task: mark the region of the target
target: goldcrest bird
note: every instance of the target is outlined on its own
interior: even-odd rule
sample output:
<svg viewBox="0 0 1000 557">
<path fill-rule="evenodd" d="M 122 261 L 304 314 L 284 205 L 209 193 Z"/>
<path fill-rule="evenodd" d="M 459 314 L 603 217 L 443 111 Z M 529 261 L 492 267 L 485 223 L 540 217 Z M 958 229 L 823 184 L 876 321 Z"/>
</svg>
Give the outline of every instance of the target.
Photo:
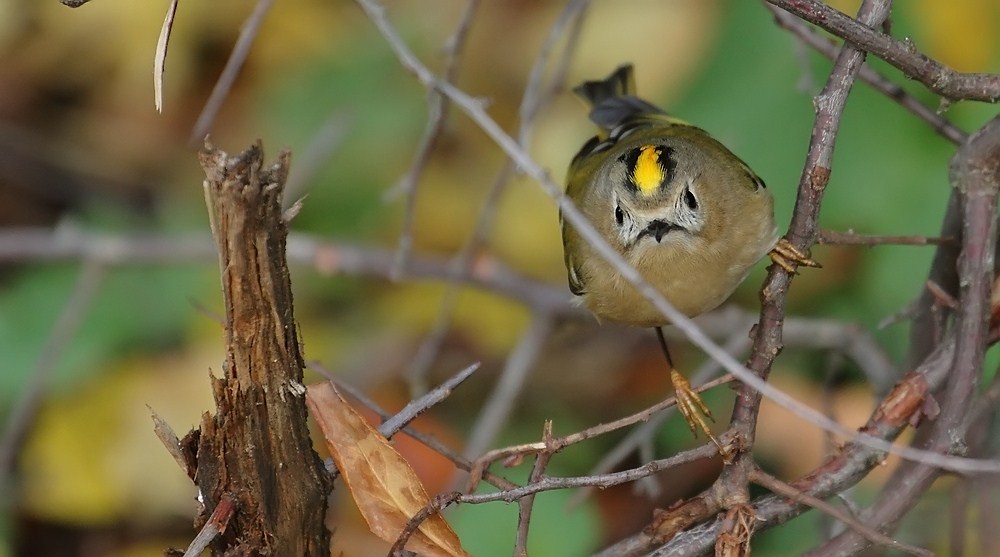
<svg viewBox="0 0 1000 557">
<path fill-rule="evenodd" d="M 774 249 L 772 257 L 785 269 L 794 272 L 793 264 L 816 265 L 785 241 L 779 245 L 771 194 L 763 182 L 744 162 L 706 132 L 669 115 L 634 94 L 633 66 L 623 65 L 603 81 L 587 81 L 573 90 L 591 106 L 590 119 L 601 129 L 598 135 L 587 141 L 573 159 L 568 170 L 566 193 L 604 239 L 682 314 L 693 317 L 712 310 L 725 301 L 748 274 L 754 264 Z M 702 416 L 712 417 L 707 407 L 672 363 L 660 328 L 669 322 L 615 267 L 603 259 L 566 221 L 561 223 L 570 290 L 599 319 L 656 329 L 671 373 L 679 409 L 694 433 L 696 425 L 721 448 Z"/>
</svg>

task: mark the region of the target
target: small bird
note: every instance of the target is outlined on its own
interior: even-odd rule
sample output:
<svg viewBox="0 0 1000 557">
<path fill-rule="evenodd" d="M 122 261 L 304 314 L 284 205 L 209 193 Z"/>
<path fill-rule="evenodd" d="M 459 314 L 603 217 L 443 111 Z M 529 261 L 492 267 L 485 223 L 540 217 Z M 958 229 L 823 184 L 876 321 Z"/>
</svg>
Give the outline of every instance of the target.
<svg viewBox="0 0 1000 557">
<path fill-rule="evenodd" d="M 774 217 L 773 198 L 763 181 L 739 158 L 703 130 L 671 116 L 636 95 L 632 65 L 622 65 L 605 80 L 585 82 L 573 90 L 591 106 L 589 117 L 601 130 L 581 147 L 568 169 L 566 193 L 606 241 L 679 311 L 690 318 L 712 310 L 724 302 L 746 277 L 753 265 L 770 252 L 773 261 L 794 274 L 796 265 L 819 266 L 785 240 L 779 241 Z M 669 321 L 560 216 L 569 286 L 581 303 L 600 319 L 635 326 L 655 328 L 670 371 L 678 408 L 693 432 L 699 427 L 723 451 L 702 416 L 711 417 L 711 412 L 686 379 L 674 368 L 661 328 Z"/>
</svg>

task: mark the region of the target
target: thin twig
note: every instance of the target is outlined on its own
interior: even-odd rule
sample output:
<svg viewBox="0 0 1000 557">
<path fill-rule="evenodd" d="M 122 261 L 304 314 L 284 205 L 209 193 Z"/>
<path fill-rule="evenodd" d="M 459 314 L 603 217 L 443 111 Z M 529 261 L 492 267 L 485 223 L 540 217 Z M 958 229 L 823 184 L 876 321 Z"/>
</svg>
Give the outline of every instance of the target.
<svg viewBox="0 0 1000 557">
<path fill-rule="evenodd" d="M 851 44 L 880 58 L 899 69 L 908 77 L 923 83 L 930 90 L 951 100 L 977 100 L 987 102 L 997 102 L 1000 98 L 1000 75 L 977 73 L 964 73 L 953 70 L 919 52 L 910 41 L 899 41 L 822 3 L 811 0 L 767 0 L 768 2 L 845 39 Z"/>
<path fill-rule="evenodd" d="M 291 170 L 283 193 L 282 206 L 287 209 L 302 198 L 306 191 L 308 186 L 330 158 L 331 154 L 338 148 L 346 136 L 352 120 L 343 110 L 338 108 L 330 114 L 308 142 L 301 153 L 297 152 L 295 165 Z"/>
<path fill-rule="evenodd" d="M 480 368 L 480 363 L 477 362 L 466 367 L 443 382 L 420 398 L 412 400 L 401 410 L 390 417 L 384 419 L 377 431 L 389 440 L 397 433 L 405 429 L 412 421 L 431 408 L 446 399 L 452 392 L 456 388 Z M 340 386 L 342 382 L 338 381 L 335 376 L 323 367 L 314 363 L 311 367 L 323 375 L 336 386 Z M 366 403 L 373 404 L 368 398 L 351 389 L 352 396 L 363 398 Z"/>
<path fill-rule="evenodd" d="M 163 103 L 163 77 L 165 70 L 165 63 L 168 50 L 169 42 L 178 5 L 178 0 L 172 0 L 169 6 L 163 22 L 156 46 L 154 57 L 153 75 L 154 89 L 154 106 L 157 113 L 162 113 Z"/>
<path fill-rule="evenodd" d="M 219 111 L 232 88 L 258 34 L 264 19 L 274 0 L 258 0 L 254 10 L 244 23 L 230 56 L 195 124 L 189 139 L 189 146 L 196 148 L 200 147 L 211 130 Z"/>
<path fill-rule="evenodd" d="M 552 101 L 565 76 L 565 71 L 577 39 L 585 8 L 589 0 L 572 0 L 563 10 L 556 22 L 551 28 L 532 67 L 519 109 L 520 119 L 518 137 L 523 149 L 527 147 L 539 111 Z M 407 374 L 412 392 L 421 393 L 426 387 L 426 374 L 440 350 L 451 326 L 452 315 L 458 299 L 458 285 L 450 282 L 443 297 L 430 332 L 419 347 Z M 491 185 L 485 198 L 481 204 L 474 229 L 452 261 L 452 269 L 466 269 L 473 261 L 491 230 L 500 199 L 515 171 L 515 166 L 511 159 L 507 158 Z M 548 88 L 543 86 L 544 69 L 548 64 L 554 45 L 562 35 L 564 27 L 571 22 L 572 26 L 556 72 Z"/>
<path fill-rule="evenodd" d="M 414 155 L 410 169 L 389 195 L 404 194 L 406 199 L 402 225 L 392 276 L 397 279 L 403 276 L 412 248 L 414 223 L 418 183 L 442 134 L 448 115 L 449 99 L 435 90 L 430 90 L 428 94 L 428 118 L 424 133 Z M 457 72 L 459 60 L 473 19 L 481 0 L 468 0 L 454 33 L 447 42 L 445 60 L 444 80 L 449 83 L 453 82 Z"/>
<path fill-rule="evenodd" d="M 436 514 L 440 514 L 446 507 L 459 501 L 461 496 L 460 492 L 449 492 L 435 496 L 419 511 L 410 519 L 391 547 L 388 554 L 389 557 L 408 556 L 413 554 L 405 550 L 406 544 L 412 535 L 419 529 L 420 525 L 430 517 Z"/>
<path fill-rule="evenodd" d="M 584 476 L 566 477 L 545 476 L 537 482 L 512 489 L 489 493 L 464 494 L 459 501 L 465 503 L 512 502 L 528 495 L 553 490 L 586 487 L 606 488 L 635 481 L 642 478 L 692 462 L 706 459 L 717 453 L 717 448 L 714 444 L 708 443 L 670 457 L 649 462 L 641 466 L 617 472 Z"/>
<path fill-rule="evenodd" d="M 843 510 L 820 499 L 809 495 L 784 482 L 760 469 L 756 468 L 750 475 L 751 481 L 797 503 L 815 508 L 842 522 L 873 543 L 897 550 L 912 555 L 920 557 L 934 557 L 934 553 L 928 550 L 899 542 L 871 528 L 853 516 Z"/>
<path fill-rule="evenodd" d="M 497 383 L 492 390 L 469 434 L 464 454 L 470 458 L 480 454 L 493 443 L 497 436 L 504 428 L 518 398 L 522 391 L 523 384 L 542 350 L 552 328 L 552 317 L 544 314 L 536 314 L 509 356 Z"/>
<path fill-rule="evenodd" d="M 517 557 L 527 557 L 528 553 L 527 547 L 528 533 L 535 496 L 535 494 L 528 494 L 518 500 L 519 511 L 518 516 L 517 530 L 514 554 Z M 534 464 L 528 480 L 529 484 L 536 483 L 542 479 L 549 462 L 559 449 L 553 442 L 552 427 L 552 422 L 548 419 L 543 426 L 542 439 L 547 448 L 536 455 Z"/>
<path fill-rule="evenodd" d="M 566 71 L 572 56 L 576 52 L 575 46 L 590 0 L 570 0 L 550 28 L 537 57 L 531 69 L 519 109 L 520 122 L 517 140 L 523 149 L 528 150 L 534 126 L 538 115 L 549 103 L 562 86 Z M 556 45 L 565 33 L 567 38 L 556 70 L 547 88 L 544 79 L 545 71 Z M 569 34 L 565 32 L 568 26 Z"/>
<path fill-rule="evenodd" d="M 965 451 L 965 435 L 972 423 L 970 416 L 985 353 L 990 311 L 990 293 L 993 280 L 993 259 L 996 246 L 997 217 L 996 208 L 1000 184 L 997 171 L 1000 166 L 1000 117 L 996 117 L 970 138 L 952 160 L 951 175 L 953 187 L 962 192 L 963 233 L 962 252 L 959 258 L 959 305 L 953 327 L 957 332 L 956 351 L 940 401 L 941 414 L 934 421 L 926 443 L 929 449 L 943 453 Z M 890 531 L 943 471 L 923 462 L 903 462 L 883 488 L 882 493 L 892 495 L 879 497 L 865 516 L 866 522 L 883 531 Z M 834 555 L 847 550 L 858 551 L 869 544 L 852 532 L 845 532 L 831 540 L 817 551 L 817 555 Z"/>
<path fill-rule="evenodd" d="M 480 368 L 480 363 L 476 362 L 454 375 L 421 397 L 411 401 L 395 415 L 380 426 L 378 431 L 388 438 L 400 430 L 421 414 L 448 397 L 452 391 L 467 379 Z"/>
<path fill-rule="evenodd" d="M 147 405 L 154 425 L 154 433 L 164 446 L 167 451 L 183 471 L 190 476 L 194 476 L 194 470 L 189 469 L 189 465 L 183 453 L 179 439 L 172 427 L 157 413 L 153 410 L 151 406 Z"/>
<path fill-rule="evenodd" d="M 875 246 L 884 245 L 910 245 L 915 246 L 938 245 L 955 240 L 949 238 L 920 236 L 916 235 L 911 236 L 897 235 L 873 235 L 859 234 L 852 231 L 841 232 L 829 230 L 820 230 L 817 239 L 817 244 Z"/>
<path fill-rule="evenodd" d="M 877 91 L 896 102 L 927 123 L 940 135 L 957 145 L 964 143 L 968 135 L 937 112 L 925 106 L 901 87 L 888 79 L 865 63 L 861 68 L 858 75 L 861 80 Z M 791 32 L 802 41 L 830 60 L 835 60 L 841 48 L 830 39 L 822 36 L 813 28 L 798 18 L 783 10 L 769 6 L 778 24 Z"/>
<path fill-rule="evenodd" d="M 87 259 L 80 271 L 72 292 L 57 317 L 41 349 L 28 383 L 7 418 L 3 436 L 0 440 L 0 485 L 6 485 L 22 445 L 38 411 L 57 365 L 80 327 L 106 275 L 106 266 L 99 261 Z"/>
<path fill-rule="evenodd" d="M 449 282 L 440 304 L 431 331 L 420 345 L 406 374 L 410 387 L 411 393 L 419 393 L 426 389 L 426 376 L 441 348 L 451 327 L 453 313 L 459 299 L 460 285 L 455 282 Z M 507 159 L 491 185 L 487 194 L 480 207 L 474 230 L 449 263 L 449 268 L 456 273 L 466 273 L 475 263 L 475 259 L 489 232 L 492 228 L 493 218 L 499 205 L 499 200 L 514 171 L 514 165 Z"/>
<path fill-rule="evenodd" d="M 649 416 L 637 427 L 611 448 L 605 451 L 602 457 L 595 466 L 591 468 L 590 473 L 595 474 L 605 473 L 620 465 L 628 456 L 634 453 L 642 443 L 651 438 L 660 428 L 665 421 L 673 415 L 674 406 L 670 406 L 662 411 Z M 701 385 L 719 373 L 723 367 L 714 359 L 709 359 L 691 374 L 690 383 L 699 387 L 694 390 L 699 392 L 705 387 Z M 750 348 L 750 341 L 741 330 L 734 333 L 724 346 L 725 351 L 735 356 L 743 353 Z M 577 504 L 592 493 L 593 489 L 584 489 L 574 495 L 569 504 Z"/>
<path fill-rule="evenodd" d="M 224 533 L 233 515 L 238 507 L 237 498 L 231 494 L 226 493 L 221 498 L 218 504 L 206 522 L 184 552 L 183 557 L 196 557 L 202 554 L 216 537 Z"/>
<path fill-rule="evenodd" d="M 835 62 L 823 90 L 814 101 L 817 112 L 804 168 L 800 179 L 793 216 L 786 238 L 803 253 L 807 253 L 817 236 L 819 213 L 824 192 L 829 180 L 835 143 L 846 100 L 865 54 L 846 44 Z M 762 381 L 767 379 L 775 358 L 782 347 L 782 330 L 785 311 L 785 298 L 792 276 L 777 265 L 772 265 L 762 291 L 761 317 L 755 337 L 749 366 Z M 748 449 L 753 446 L 761 401 L 761 393 L 746 383 L 738 392 L 730 426 L 740 432 Z M 719 481 L 725 491 L 739 500 L 747 500 L 748 473 L 754 468 L 752 453 L 747 451 L 736 455 L 732 465 L 724 469 Z M 870 0 L 865 0 L 859 10 L 859 18 L 869 25 L 878 25 L 888 14 L 888 2 L 880 3 Z"/>
<path fill-rule="evenodd" d="M 430 435 L 415 430 L 409 426 L 405 426 L 400 432 L 416 440 L 449 460 L 459 468 L 468 472 L 473 469 L 474 463 L 459 454 Z M 384 421 L 390 419 L 392 415 L 352 385 L 339 379 L 329 370 L 317 362 L 309 362 L 309 368 L 315 370 L 335 384 L 337 388 L 344 392 L 378 415 Z M 518 486 L 503 477 L 487 471 L 483 471 L 482 480 L 501 489 L 511 489 Z"/>
<path fill-rule="evenodd" d="M 676 401 L 675 397 L 670 397 L 649 407 L 630 415 L 557 438 L 551 441 L 551 445 L 560 448 L 582 442 L 631 425 L 649 419 L 664 410 L 676 406 Z M 466 492 L 472 492 L 478 480 L 478 471 L 485 470 L 494 462 L 501 460 L 521 460 L 525 455 L 534 454 L 549 448 L 544 442 L 533 442 L 527 444 L 519 445 L 492 450 L 478 458 L 474 464 L 469 483 L 466 488 Z M 694 392 L 703 392 L 715 387 L 732 381 L 733 377 L 727 376 L 707 382 L 693 389 Z M 711 443 L 705 446 L 716 446 Z"/>
<path fill-rule="evenodd" d="M 217 257 L 210 235 L 195 234 L 174 237 L 136 233 L 115 235 L 68 228 L 53 230 L 44 227 L 0 230 L 0 262 L 47 261 L 51 262 L 64 261 L 92 260 L 108 266 L 154 264 L 166 265 L 214 262 Z M 446 258 L 422 255 L 414 258 L 407 273 L 410 280 L 433 280 L 459 283 L 492 292 L 520 302 L 534 310 L 549 313 L 554 316 L 583 315 L 583 311 L 570 303 L 571 295 L 562 287 L 557 287 L 524 277 L 493 257 L 479 256 L 469 269 L 452 269 Z M 287 244 L 288 261 L 312 267 L 318 274 L 326 276 L 336 275 L 389 277 L 394 256 L 393 252 L 384 248 L 355 245 L 307 234 L 290 233 Z"/>
</svg>

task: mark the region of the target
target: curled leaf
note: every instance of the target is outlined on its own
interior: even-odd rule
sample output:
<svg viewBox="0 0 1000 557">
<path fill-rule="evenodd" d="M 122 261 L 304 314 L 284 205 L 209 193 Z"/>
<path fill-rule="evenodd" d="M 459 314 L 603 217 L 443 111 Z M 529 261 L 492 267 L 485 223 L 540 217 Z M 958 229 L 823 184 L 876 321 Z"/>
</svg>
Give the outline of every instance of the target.
<svg viewBox="0 0 1000 557">
<path fill-rule="evenodd" d="M 331 383 L 308 386 L 306 399 L 313 417 L 319 425 L 327 444 L 328 449 L 371 531 L 380 538 L 391 543 L 395 542 L 411 518 L 419 512 L 429 503 L 430 499 L 419 479 L 409 465 L 379 432 L 349 405 Z M 406 544 L 406 549 L 428 556 L 466 556 L 458 537 L 442 516 L 435 514 L 424 520 Z"/>
</svg>

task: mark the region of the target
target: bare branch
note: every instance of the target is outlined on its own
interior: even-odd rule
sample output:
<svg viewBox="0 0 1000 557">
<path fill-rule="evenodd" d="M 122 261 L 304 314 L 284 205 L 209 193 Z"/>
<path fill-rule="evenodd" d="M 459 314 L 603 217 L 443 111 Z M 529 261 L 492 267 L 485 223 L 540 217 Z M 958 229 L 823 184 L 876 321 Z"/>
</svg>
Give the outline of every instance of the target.
<svg viewBox="0 0 1000 557">
<path fill-rule="evenodd" d="M 331 153 L 338 148 L 346 136 L 351 123 L 350 117 L 340 109 L 334 109 L 308 142 L 302 152 L 296 154 L 296 165 L 291 171 L 283 194 L 282 205 L 286 210 L 301 200 L 306 191 L 309 184 L 316 176 L 330 158 Z"/>
<path fill-rule="evenodd" d="M 764 472 L 758 468 L 751 473 L 750 478 L 753 482 L 766 488 L 797 503 L 818 509 L 842 522 L 873 543 L 895 549 L 908 554 L 923 557 L 934 557 L 934 553 L 928 550 L 904 544 L 890 538 L 871 528 L 853 516 L 839 508 L 820 499 L 809 495 L 784 482 Z"/>
<path fill-rule="evenodd" d="M 932 245 L 938 245 L 948 242 L 957 242 L 950 238 L 918 236 L 880 235 L 871 235 L 859 234 L 852 231 L 842 232 L 827 230 L 820 230 L 817 239 L 817 244 L 874 246 L 881 245 L 911 245 L 915 246 Z"/>
<path fill-rule="evenodd" d="M 906 76 L 919 81 L 932 91 L 952 100 L 975 100 L 994 103 L 1000 100 L 1000 76 L 991 74 L 957 72 L 917 51 L 911 42 L 897 40 L 834 9 L 813 0 L 767 0 L 768 2 L 845 39 L 851 44 L 884 60 L 902 71 Z"/>
<path fill-rule="evenodd" d="M 519 557 L 527 557 L 528 553 L 527 547 L 528 539 L 528 533 L 535 494 L 530 494 L 518 500 L 519 511 L 514 556 Z M 546 420 L 543 426 L 542 442 L 547 448 L 537 454 L 529 478 L 529 484 L 539 482 L 544 476 L 545 470 L 552 457 L 560 448 L 554 443 L 551 420 Z"/>
<path fill-rule="evenodd" d="M 527 147 L 538 114 L 554 97 L 562 82 L 589 0 L 571 0 L 551 28 L 534 63 L 521 101 L 518 140 L 523 148 Z M 456 284 L 449 283 L 430 333 L 421 344 L 407 373 L 412 392 L 421 393 L 426 387 L 426 374 L 437 355 L 449 329 L 458 291 Z M 464 269 L 469 266 L 492 228 L 494 218 L 500 199 L 515 171 L 515 165 L 508 157 L 491 185 L 487 194 L 481 205 L 474 230 L 452 261 L 452 269 Z M 544 85 L 544 70 L 550 61 L 555 45 L 561 37 L 566 26 L 572 24 L 558 68 L 548 87 Z"/>
<path fill-rule="evenodd" d="M 969 136 L 937 112 L 923 105 L 900 86 L 892 82 L 872 68 L 869 64 L 864 63 L 859 72 L 860 79 L 877 91 L 896 102 L 909 111 L 926 122 L 939 134 L 955 144 L 963 144 Z M 840 51 L 840 46 L 830 39 L 822 36 L 814 29 L 801 20 L 780 9 L 769 6 L 778 24 L 791 32 L 802 41 L 829 59 L 834 60 Z"/>
<path fill-rule="evenodd" d="M 154 264 L 208 263 L 216 257 L 210 236 L 200 234 L 175 237 L 136 234 L 114 235 L 70 229 L 25 228 L 0 231 L 0 262 L 49 261 L 91 261 L 108 266 Z M 515 272 L 497 259 L 486 256 L 476 257 L 468 269 L 452 269 L 447 260 L 441 257 L 421 256 L 414 259 L 408 271 L 410 280 L 435 280 L 459 283 L 492 292 L 523 303 L 534 310 L 556 316 L 584 314 L 570 303 L 570 296 L 564 289 L 529 279 Z M 287 254 L 289 260 L 312 268 L 321 275 L 375 276 L 389 278 L 394 254 L 385 248 L 368 247 L 333 241 L 307 234 L 289 234 Z"/>
<path fill-rule="evenodd" d="M 231 494 L 227 493 L 223 495 L 213 512 L 184 552 L 183 557 L 196 557 L 202 554 L 216 537 L 225 532 L 231 518 L 238 508 L 238 500 Z"/>
<path fill-rule="evenodd" d="M 265 17 L 274 0 L 258 0 L 254 10 L 244 24 L 230 56 L 195 124 L 189 139 L 189 147 L 199 147 L 211 130 L 218 113 L 234 84 L 256 38 Z"/>
<path fill-rule="evenodd" d="M 413 235 L 413 225 L 415 213 L 417 185 L 430 159 L 431 154 L 441 136 L 448 116 L 449 102 L 447 97 L 432 89 L 428 94 L 428 119 L 423 136 L 416 150 L 410 169 L 390 194 L 403 193 L 406 199 L 401 233 L 400 233 L 396 260 L 392 270 L 392 276 L 398 279 L 402 276 L 412 249 Z M 447 44 L 444 80 L 449 83 L 454 82 L 457 72 L 459 59 L 473 19 L 479 7 L 480 0 L 468 0 L 457 27 Z"/>
<path fill-rule="evenodd" d="M 493 463 L 500 460 L 510 461 L 523 459 L 524 455 L 535 454 L 547 450 L 560 450 L 564 447 L 584 441 L 649 419 L 664 410 L 676 406 L 676 400 L 673 396 L 633 414 L 613 421 L 601 424 L 545 442 L 536 442 L 493 450 L 481 456 L 474 464 L 469 483 L 464 491 L 471 492 L 475 490 L 479 471 L 485 470 Z M 722 377 L 699 386 L 693 391 L 701 392 L 732 381 L 732 377 Z M 709 444 L 705 447 L 713 447 L 715 444 Z"/>
<path fill-rule="evenodd" d="M 964 437 L 972 423 L 970 412 L 982 368 L 987 339 L 997 226 L 996 206 L 1000 184 L 1000 117 L 996 117 L 973 136 L 953 157 L 951 178 L 954 187 L 962 193 L 963 232 L 962 253 L 959 259 L 959 301 L 954 328 L 957 337 L 955 355 L 949 371 L 941 403 L 941 413 L 934 422 L 927 445 L 931 450 L 946 453 L 961 453 L 965 449 Z M 883 493 L 891 493 L 892 497 L 880 497 L 865 516 L 866 522 L 885 532 L 893 529 L 903 515 L 943 471 L 922 462 L 906 462 L 901 465 L 883 488 Z M 857 551 L 867 546 L 867 542 L 852 532 L 846 532 L 833 539 L 822 548 L 823 554 L 839 554 L 844 551 Z"/>
<path fill-rule="evenodd" d="M 552 325 L 552 317 L 540 314 L 534 316 L 532 321 L 511 353 L 497 383 L 491 392 L 470 432 L 464 453 L 469 458 L 480 454 L 492 444 L 507 422 L 517 399 L 520 395 L 527 375 L 532 369 L 549 335 Z"/>
<path fill-rule="evenodd" d="M 459 468 L 468 472 L 473 469 L 475 464 L 427 434 L 415 430 L 408 426 L 404 426 L 400 431 L 404 434 L 416 440 L 449 460 Z M 334 383 L 336 387 L 346 393 L 379 416 L 385 422 L 393 416 L 349 383 L 341 380 L 317 362 L 311 362 L 308 367 L 320 373 L 330 381 Z M 485 470 L 482 474 L 482 480 L 502 489 L 511 489 L 518 486 L 502 477 Z"/>
<path fill-rule="evenodd" d="M 606 451 L 601 459 L 591 470 L 590 474 L 597 474 L 609 472 L 620 464 L 658 431 L 665 421 L 673 415 L 673 406 L 662 411 L 645 418 L 643 423 L 633 430 L 613 447 Z M 694 385 L 698 386 L 695 391 L 700 392 L 708 386 L 702 384 L 721 371 L 722 367 L 718 362 L 709 358 L 705 363 L 692 373 L 690 381 Z M 740 331 L 732 336 L 723 347 L 727 352 L 736 356 L 745 352 L 750 346 L 750 340 Z M 577 503 L 592 493 L 592 489 L 584 489 L 574 496 L 572 503 Z M 710 384 L 717 384 L 714 379 Z"/>
<path fill-rule="evenodd" d="M 481 367 L 478 361 L 464 369 L 421 397 L 411 401 L 397 414 L 383 423 L 379 430 L 385 437 L 390 437 L 407 425 L 421 414 L 448 397 L 452 391 L 467 379 Z"/>
<path fill-rule="evenodd" d="M 592 486 L 600 488 L 605 488 L 635 481 L 641 478 L 691 462 L 708 458 L 717 452 L 717 447 L 710 443 L 664 459 L 652 461 L 641 466 L 613 473 L 572 477 L 560 477 L 546 476 L 537 482 L 517 488 L 495 492 L 463 495 L 460 501 L 467 503 L 481 503 L 502 501 L 510 503 L 528 495 L 545 491 Z"/>
<path fill-rule="evenodd" d="M 563 85 L 566 70 L 569 64 L 590 0 L 570 0 L 551 27 L 538 56 L 532 66 L 519 110 L 520 126 L 517 138 L 521 147 L 527 150 L 538 114 L 551 100 Z M 545 69 L 548 64 L 557 43 L 566 31 L 569 26 L 568 36 L 556 71 L 546 88 L 544 80 Z"/>
<path fill-rule="evenodd" d="M 817 235 L 819 213 L 824 192 L 829 180 L 834 148 L 844 107 L 856 75 L 864 59 L 863 53 L 845 44 L 835 63 L 825 86 L 814 102 L 817 112 L 804 168 L 800 179 L 793 217 L 786 237 L 803 253 L 807 253 Z M 782 348 L 782 330 L 785 311 L 785 298 L 792 276 L 778 265 L 772 265 L 761 294 L 761 316 L 755 338 L 749 366 L 762 381 L 767 379 L 774 359 Z M 724 469 L 719 481 L 724 491 L 731 493 L 733 499 L 744 504 L 748 501 L 748 477 L 754 467 L 752 453 L 748 451 L 753 445 L 762 394 L 752 386 L 744 384 L 738 393 L 731 420 L 731 427 L 740 432 L 746 443 L 746 451 L 736 455 L 732 464 Z M 868 26 L 877 25 L 887 17 L 890 3 L 865 0 L 859 10 L 859 18 Z"/>
<path fill-rule="evenodd" d="M 60 357 L 74 337 L 89 309 L 106 275 L 106 266 L 99 261 L 89 261 L 80 271 L 77 281 L 69 298 L 61 310 L 43 345 L 34 369 L 30 376 L 29 383 L 18 398 L 12 411 L 5 421 L 6 425 L 3 436 L 0 440 L 0 485 L 6 485 L 26 435 L 39 409 L 53 373 Z"/>
</svg>

